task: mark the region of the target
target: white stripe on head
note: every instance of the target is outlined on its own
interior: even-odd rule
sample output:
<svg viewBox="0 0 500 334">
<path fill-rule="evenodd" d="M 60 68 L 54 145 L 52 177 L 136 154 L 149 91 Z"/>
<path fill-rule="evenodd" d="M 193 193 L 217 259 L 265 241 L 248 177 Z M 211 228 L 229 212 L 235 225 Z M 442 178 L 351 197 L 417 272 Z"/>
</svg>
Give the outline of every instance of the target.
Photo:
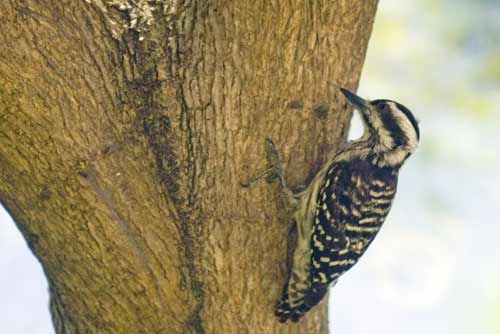
<svg viewBox="0 0 500 334">
<path fill-rule="evenodd" d="M 384 125 L 380 117 L 375 110 L 370 112 L 375 113 L 375 115 L 370 116 L 370 120 L 373 128 L 377 133 L 379 142 L 376 148 L 376 150 L 381 152 L 390 150 L 394 148 L 394 141 L 388 129 Z"/>
<path fill-rule="evenodd" d="M 389 102 L 388 104 L 391 110 L 393 116 L 395 120 L 404 134 L 407 140 L 403 149 L 410 153 L 414 151 L 417 147 L 418 143 L 418 138 L 417 133 L 412 123 L 408 118 L 404 112 L 400 110 L 394 102 Z"/>
<path fill-rule="evenodd" d="M 405 137 L 404 145 L 400 146 L 392 147 L 388 150 L 382 153 L 382 155 L 377 162 L 379 166 L 394 166 L 401 165 L 404 161 L 416 148 L 418 144 L 418 135 L 413 125 L 404 112 L 400 110 L 395 102 L 386 102 L 391 110 L 391 115 Z"/>
</svg>

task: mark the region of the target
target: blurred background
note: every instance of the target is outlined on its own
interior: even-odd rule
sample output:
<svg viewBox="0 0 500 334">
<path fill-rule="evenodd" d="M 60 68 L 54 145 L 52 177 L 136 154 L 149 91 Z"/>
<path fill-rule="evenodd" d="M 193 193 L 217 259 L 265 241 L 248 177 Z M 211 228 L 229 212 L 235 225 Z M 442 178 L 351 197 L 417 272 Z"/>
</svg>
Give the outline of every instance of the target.
<svg viewBox="0 0 500 334">
<path fill-rule="evenodd" d="M 403 333 L 407 334 L 451 333 L 500 334 L 500 173 L 500 0 L 432 0 L 409 1 L 381 0 L 358 93 L 367 99 L 382 98 L 395 99 L 410 108 L 420 121 L 422 144 L 402 169 L 397 199 L 381 232 L 357 266 L 350 270 L 330 293 L 331 305 L 330 319 L 333 333 Z M 351 138 L 361 135 L 360 119 L 353 119 Z"/>
<path fill-rule="evenodd" d="M 411 109 L 419 117 L 422 137 L 420 148 L 402 169 L 398 197 L 382 231 L 358 265 L 345 274 L 330 294 L 331 304 L 330 322 L 334 333 L 406 333 L 500 334 L 500 171 L 500 44 L 500 0 L 425 0 L 415 1 L 381 0 L 358 93 L 367 99 L 386 98 L 397 100 Z M 32 255 L 7 213 L 0 209 L 0 332 L 12 334 L 53 334 L 48 307 L 47 284 L 40 265 Z M 355 116 L 350 137 L 355 138 L 361 134 L 361 122 Z"/>
</svg>

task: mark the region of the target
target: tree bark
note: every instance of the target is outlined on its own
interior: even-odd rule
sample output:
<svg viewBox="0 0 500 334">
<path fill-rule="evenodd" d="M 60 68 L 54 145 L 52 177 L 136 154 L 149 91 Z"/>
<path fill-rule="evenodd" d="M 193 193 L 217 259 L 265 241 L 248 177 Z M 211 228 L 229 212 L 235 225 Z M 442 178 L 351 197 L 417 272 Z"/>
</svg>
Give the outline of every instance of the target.
<svg viewBox="0 0 500 334">
<path fill-rule="evenodd" d="M 351 114 L 335 85 L 356 88 L 376 11 L 377 0 L 299 1 L 241 1 L 77 0 L 39 1 L 7 0 L 0 4 L 0 197 L 44 269 L 50 286 L 51 312 L 57 333 L 328 333 L 326 302 L 312 310 L 299 324 L 279 324 L 273 314 L 287 276 L 286 262 L 290 223 L 279 197 L 277 185 L 263 182 L 248 190 L 239 185 L 267 167 L 264 139 L 270 136 L 280 150 L 287 178 L 293 189 L 309 181 L 329 153 L 345 141 Z"/>
</svg>

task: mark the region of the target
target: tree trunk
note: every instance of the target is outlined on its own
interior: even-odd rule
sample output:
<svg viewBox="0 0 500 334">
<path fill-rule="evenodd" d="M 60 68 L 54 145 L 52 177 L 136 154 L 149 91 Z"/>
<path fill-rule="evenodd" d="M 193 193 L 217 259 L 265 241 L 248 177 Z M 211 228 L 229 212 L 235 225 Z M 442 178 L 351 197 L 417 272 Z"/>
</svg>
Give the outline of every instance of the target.
<svg viewBox="0 0 500 334">
<path fill-rule="evenodd" d="M 0 6 L 0 197 L 43 267 L 50 286 L 51 312 L 57 333 L 328 333 L 325 301 L 297 324 L 279 324 L 273 313 L 286 279 L 286 262 L 290 223 L 279 197 L 277 185 L 264 182 L 245 190 L 239 184 L 266 169 L 265 138 L 270 136 L 279 148 L 288 180 L 293 189 L 309 181 L 329 152 L 346 140 L 350 113 L 336 85 L 356 88 L 376 10 L 377 0 L 301 1 L 244 1 L 74 0 L 42 1 L 4 0 Z"/>
</svg>

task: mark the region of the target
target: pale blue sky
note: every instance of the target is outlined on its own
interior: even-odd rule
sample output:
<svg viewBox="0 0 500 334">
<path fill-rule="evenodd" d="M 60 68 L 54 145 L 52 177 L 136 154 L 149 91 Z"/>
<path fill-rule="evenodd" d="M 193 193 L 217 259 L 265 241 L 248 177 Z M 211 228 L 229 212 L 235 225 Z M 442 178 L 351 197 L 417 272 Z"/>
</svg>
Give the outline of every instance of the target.
<svg viewBox="0 0 500 334">
<path fill-rule="evenodd" d="M 500 112 L 497 103 L 500 98 L 500 1 L 455 1 L 437 0 L 413 1 L 383 0 L 380 5 L 358 94 L 370 99 L 385 98 L 398 100 L 411 109 L 420 120 L 421 146 L 402 169 L 397 199 L 380 234 L 357 266 L 347 273 L 331 292 L 331 324 L 334 333 L 412 333 L 500 334 L 500 220 L 497 211 L 500 206 Z M 360 128 L 355 119 L 351 134 Z"/>
</svg>

